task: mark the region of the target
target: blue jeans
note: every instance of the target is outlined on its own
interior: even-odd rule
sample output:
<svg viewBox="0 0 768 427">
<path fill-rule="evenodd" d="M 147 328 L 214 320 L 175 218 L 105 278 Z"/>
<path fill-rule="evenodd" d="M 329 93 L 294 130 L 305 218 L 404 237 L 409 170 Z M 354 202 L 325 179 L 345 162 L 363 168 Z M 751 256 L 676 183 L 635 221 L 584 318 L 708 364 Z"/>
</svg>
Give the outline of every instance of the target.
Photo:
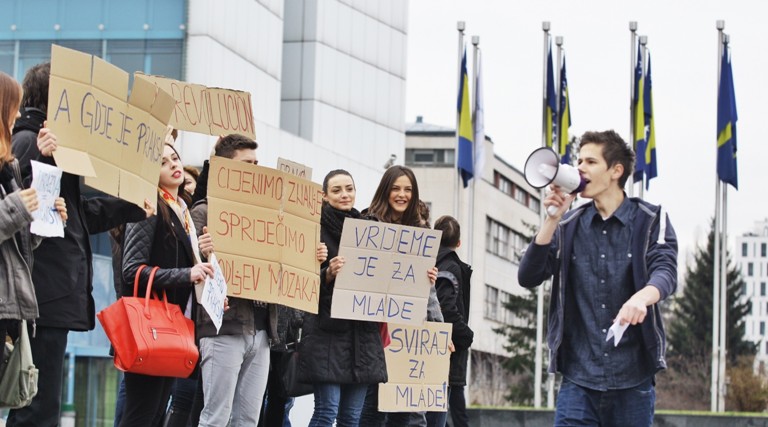
<svg viewBox="0 0 768 427">
<path fill-rule="evenodd" d="M 334 419 L 337 427 L 356 427 L 359 425 L 362 408 L 368 387 L 368 384 L 338 384 L 316 383 L 314 386 L 314 397 L 315 403 L 314 412 L 308 427 L 330 427 L 334 425 Z"/>
<path fill-rule="evenodd" d="M 564 378 L 557 399 L 555 419 L 554 426 L 609 426 L 650 427 L 653 423 L 655 399 L 655 390 L 651 379 L 633 388 L 619 390 L 597 391 L 582 387 Z"/>
</svg>

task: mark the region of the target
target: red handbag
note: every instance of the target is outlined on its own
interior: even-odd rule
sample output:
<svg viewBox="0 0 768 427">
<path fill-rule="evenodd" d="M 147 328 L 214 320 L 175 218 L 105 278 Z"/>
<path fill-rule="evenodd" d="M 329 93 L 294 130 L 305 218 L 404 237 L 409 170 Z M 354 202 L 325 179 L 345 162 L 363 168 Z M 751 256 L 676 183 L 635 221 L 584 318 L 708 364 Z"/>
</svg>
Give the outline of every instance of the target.
<svg viewBox="0 0 768 427">
<path fill-rule="evenodd" d="M 194 323 L 183 315 L 178 305 L 168 303 L 167 296 L 164 290 L 162 300 L 158 299 L 156 294 L 151 298 L 154 276 L 159 267 L 152 267 L 144 299 L 138 296 L 138 291 L 140 272 L 147 266 L 143 265 L 138 270 L 135 277 L 133 297 L 123 297 L 96 315 L 114 348 L 114 364 L 116 368 L 126 372 L 155 376 L 187 378 L 194 371 L 200 354 L 194 340 Z"/>
</svg>

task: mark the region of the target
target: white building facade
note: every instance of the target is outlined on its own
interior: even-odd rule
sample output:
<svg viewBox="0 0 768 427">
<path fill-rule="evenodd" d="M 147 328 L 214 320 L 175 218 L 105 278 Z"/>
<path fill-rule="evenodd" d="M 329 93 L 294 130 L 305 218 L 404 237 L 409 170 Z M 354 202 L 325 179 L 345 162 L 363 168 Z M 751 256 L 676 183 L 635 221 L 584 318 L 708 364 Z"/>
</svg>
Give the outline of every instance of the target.
<svg viewBox="0 0 768 427">
<path fill-rule="evenodd" d="M 735 260 L 737 266 L 740 270 L 745 283 L 744 298 L 750 302 L 750 312 L 745 318 L 745 339 L 758 344 L 755 364 L 759 369 L 764 370 L 768 361 L 768 306 L 768 218 L 756 222 L 753 231 L 736 237 Z"/>
</svg>

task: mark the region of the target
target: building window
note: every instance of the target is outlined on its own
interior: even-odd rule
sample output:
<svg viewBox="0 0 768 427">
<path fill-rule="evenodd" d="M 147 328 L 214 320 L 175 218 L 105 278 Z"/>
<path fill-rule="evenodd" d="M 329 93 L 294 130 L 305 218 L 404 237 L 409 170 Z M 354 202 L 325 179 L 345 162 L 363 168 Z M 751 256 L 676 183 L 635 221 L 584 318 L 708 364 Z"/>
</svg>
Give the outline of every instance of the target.
<svg viewBox="0 0 768 427">
<path fill-rule="evenodd" d="M 496 320 L 498 313 L 498 296 L 499 290 L 489 285 L 485 285 L 485 304 L 484 317 L 489 319 Z"/>
<path fill-rule="evenodd" d="M 452 166 L 454 163 L 454 149 L 406 149 L 406 157 L 405 161 L 407 166 Z"/>
<path fill-rule="evenodd" d="M 507 195 L 512 196 L 513 194 L 513 189 L 514 185 L 511 180 L 507 178 L 498 171 L 494 171 L 494 186 Z"/>
<path fill-rule="evenodd" d="M 763 336 L 765 335 L 765 323 L 766 322 L 762 321 L 760 323 L 760 335 Z"/>
<path fill-rule="evenodd" d="M 520 255 L 528 242 L 528 237 L 511 229 L 508 227 L 488 217 L 487 216 L 486 227 L 486 250 L 500 257 L 518 263 Z"/>
<path fill-rule="evenodd" d="M 748 256 L 748 244 L 746 243 L 742 243 L 742 257 L 744 257 Z"/>
<path fill-rule="evenodd" d="M 747 275 L 748 277 L 752 277 L 754 274 L 754 266 L 752 262 L 749 262 L 747 265 Z"/>
<path fill-rule="evenodd" d="M 767 252 L 768 248 L 767 247 L 768 245 L 765 243 L 761 243 L 761 257 L 765 257 L 767 256 Z"/>
<path fill-rule="evenodd" d="M 531 195 L 529 199 L 528 207 L 532 210 L 538 213 L 540 210 L 540 205 L 541 207 L 540 201 L 539 199 Z"/>
<path fill-rule="evenodd" d="M 765 282 L 761 282 L 761 296 L 766 296 L 766 284 Z"/>
</svg>

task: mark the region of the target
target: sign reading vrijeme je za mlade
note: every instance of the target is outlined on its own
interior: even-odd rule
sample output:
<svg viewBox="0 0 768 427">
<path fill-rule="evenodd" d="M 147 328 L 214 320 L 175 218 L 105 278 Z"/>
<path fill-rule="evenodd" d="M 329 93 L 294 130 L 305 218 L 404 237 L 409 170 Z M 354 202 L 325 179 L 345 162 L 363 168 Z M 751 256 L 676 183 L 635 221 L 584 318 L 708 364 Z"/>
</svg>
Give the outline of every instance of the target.
<svg viewBox="0 0 768 427">
<path fill-rule="evenodd" d="M 210 161 L 208 188 L 208 230 L 213 240 L 217 257 L 227 283 L 229 296 L 282 304 L 317 314 L 319 291 L 319 264 L 316 257 L 316 250 L 319 243 L 319 227 L 322 198 L 321 186 L 310 181 L 269 168 L 213 156 Z"/>
<path fill-rule="evenodd" d="M 135 73 L 135 79 L 151 83 L 171 94 L 175 102 L 172 114 L 170 118 L 170 124 L 176 129 L 218 136 L 235 133 L 244 135 L 252 139 L 256 139 L 250 92 L 210 87 L 176 80 L 165 77 Z"/>
<path fill-rule="evenodd" d="M 408 325 L 388 324 L 391 342 L 385 349 L 385 355 L 389 382 L 379 385 L 379 396 L 378 407 L 380 412 L 416 412 L 420 411 L 443 412 L 447 411 L 448 395 L 447 391 L 450 360 L 449 342 L 451 338 L 452 323 L 425 322 L 421 325 Z"/>
<path fill-rule="evenodd" d="M 161 160 L 168 121 L 174 105 L 170 95 L 147 82 L 135 81 L 127 102 L 129 79 L 128 73 L 94 56 L 52 44 L 47 125 L 57 137 L 58 148 L 54 153 L 55 164 L 65 172 L 85 176 L 87 185 L 142 206 L 145 199 L 152 201 L 156 199 Z"/>
<path fill-rule="evenodd" d="M 347 218 L 344 223 L 338 255 L 345 257 L 346 262 L 336 278 L 330 316 L 338 318 L 420 325 L 426 318 L 426 309 L 430 288 L 428 272 L 435 264 L 442 232 L 429 229 Z"/>
</svg>

